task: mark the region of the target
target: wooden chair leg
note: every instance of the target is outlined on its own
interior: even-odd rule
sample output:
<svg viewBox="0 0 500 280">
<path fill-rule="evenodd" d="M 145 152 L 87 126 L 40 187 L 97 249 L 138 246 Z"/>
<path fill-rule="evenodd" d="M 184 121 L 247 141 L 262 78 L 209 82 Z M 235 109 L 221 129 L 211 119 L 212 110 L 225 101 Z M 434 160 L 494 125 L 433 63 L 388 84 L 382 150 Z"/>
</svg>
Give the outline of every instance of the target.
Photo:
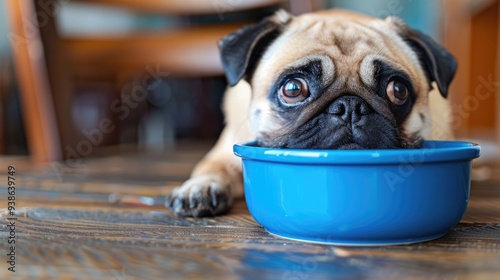
<svg viewBox="0 0 500 280">
<path fill-rule="evenodd" d="M 8 37 L 11 43 L 15 68 L 19 85 L 22 108 L 25 124 L 28 146 L 32 159 L 36 162 L 40 162 L 58 160 L 62 158 L 59 134 L 57 127 L 55 114 L 43 48 L 37 22 L 32 21 L 36 14 L 33 1 L 4 1 L 10 25 L 10 30 Z"/>
</svg>

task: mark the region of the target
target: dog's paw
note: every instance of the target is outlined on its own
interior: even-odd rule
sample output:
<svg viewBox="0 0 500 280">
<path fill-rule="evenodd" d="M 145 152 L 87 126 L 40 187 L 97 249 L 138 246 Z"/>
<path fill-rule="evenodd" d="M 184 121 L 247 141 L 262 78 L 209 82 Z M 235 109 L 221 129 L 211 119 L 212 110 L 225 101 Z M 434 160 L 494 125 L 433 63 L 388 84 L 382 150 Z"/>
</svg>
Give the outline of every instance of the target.
<svg viewBox="0 0 500 280">
<path fill-rule="evenodd" d="M 167 198 L 166 205 L 172 212 L 178 215 L 185 216 L 201 217 L 206 216 L 212 216 L 224 213 L 230 208 L 233 200 L 231 196 L 229 185 L 223 182 L 219 176 L 206 175 L 193 178 L 185 182 L 182 186 L 175 188 Z"/>
</svg>

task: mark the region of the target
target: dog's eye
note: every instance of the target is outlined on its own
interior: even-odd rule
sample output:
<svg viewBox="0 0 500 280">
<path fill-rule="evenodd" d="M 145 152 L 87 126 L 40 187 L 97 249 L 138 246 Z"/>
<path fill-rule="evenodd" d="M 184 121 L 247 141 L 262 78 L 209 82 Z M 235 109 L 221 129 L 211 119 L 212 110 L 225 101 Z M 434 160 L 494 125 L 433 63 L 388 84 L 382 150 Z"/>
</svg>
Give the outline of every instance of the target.
<svg viewBox="0 0 500 280">
<path fill-rule="evenodd" d="M 283 101 L 288 104 L 300 102 L 306 99 L 309 95 L 309 91 L 307 83 L 303 79 L 299 78 L 295 78 L 287 81 L 283 85 L 280 90 L 280 94 Z"/>
<path fill-rule="evenodd" d="M 406 86 L 403 82 L 396 80 L 392 80 L 388 85 L 386 91 L 387 98 L 394 104 L 397 105 L 401 105 L 405 104 L 409 96 L 409 92 Z"/>
</svg>

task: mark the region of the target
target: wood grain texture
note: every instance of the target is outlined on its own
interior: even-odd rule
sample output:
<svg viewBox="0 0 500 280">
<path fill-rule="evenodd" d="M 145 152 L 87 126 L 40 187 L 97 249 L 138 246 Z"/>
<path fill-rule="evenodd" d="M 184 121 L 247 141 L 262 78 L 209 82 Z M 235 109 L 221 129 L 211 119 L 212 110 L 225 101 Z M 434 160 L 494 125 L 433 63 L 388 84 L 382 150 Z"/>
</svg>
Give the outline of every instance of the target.
<svg viewBox="0 0 500 280">
<path fill-rule="evenodd" d="M 0 256 L 0 279 L 338 279 L 494 279 L 500 275 L 500 185 L 498 180 L 473 181 L 469 208 L 461 223 L 455 227 L 444 237 L 433 241 L 402 246 L 362 247 L 357 248 L 317 245 L 281 239 L 265 232 L 249 214 L 244 201 L 238 201 L 228 215 L 198 219 L 176 217 L 160 204 L 165 193 L 188 176 L 190 167 L 202 156 L 203 149 L 191 149 L 187 146 L 162 156 L 129 155 L 86 160 L 83 164 L 88 168 L 65 174 L 62 181 L 42 167 L 26 171 L 20 170 L 16 173 L 19 183 L 17 200 L 21 208 L 17 210 L 16 235 L 18 242 L 16 249 L 17 262 L 15 275 L 8 270 L 5 261 Z M 155 196 L 157 203 L 150 207 L 135 207 L 109 202 L 110 193 Z M 7 237 L 9 233 L 6 212 L 2 210 L 0 220 L 0 255 L 5 256 L 8 251 Z M 6 203 L 5 191 L 0 192 L 0 208 Z M 6 176 L 1 176 L 0 183 L 5 190 Z"/>
</svg>

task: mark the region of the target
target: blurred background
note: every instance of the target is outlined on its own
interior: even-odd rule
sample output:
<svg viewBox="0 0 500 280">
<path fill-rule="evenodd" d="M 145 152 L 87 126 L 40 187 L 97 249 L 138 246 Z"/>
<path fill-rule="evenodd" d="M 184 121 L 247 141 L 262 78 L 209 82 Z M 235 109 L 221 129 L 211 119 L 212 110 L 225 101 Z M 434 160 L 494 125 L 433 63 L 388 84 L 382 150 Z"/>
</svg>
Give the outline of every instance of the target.
<svg viewBox="0 0 500 280">
<path fill-rule="evenodd" d="M 456 56 L 459 62 L 459 69 L 450 92 L 453 111 L 445 113 L 453 118 L 452 126 L 458 138 L 478 141 L 483 147 L 483 157 L 497 159 L 500 140 L 500 101 L 496 96 L 500 86 L 499 39 L 500 13 L 498 0 L 450 0 L 428 1 L 402 0 L 291 0 L 287 1 L 198 0 L 166 1 L 154 0 L 5 0 L 0 7 L 0 155 L 26 155 L 36 162 L 59 160 L 122 153 L 130 150 L 153 153 L 159 153 L 181 141 L 197 141 L 214 142 L 223 127 L 223 118 L 220 110 L 221 100 L 226 84 L 219 62 L 216 40 L 245 24 L 259 20 L 279 8 L 284 8 L 296 14 L 327 8 L 347 8 L 382 18 L 391 15 L 401 17 L 410 27 L 420 29 L 440 42 Z"/>
</svg>

